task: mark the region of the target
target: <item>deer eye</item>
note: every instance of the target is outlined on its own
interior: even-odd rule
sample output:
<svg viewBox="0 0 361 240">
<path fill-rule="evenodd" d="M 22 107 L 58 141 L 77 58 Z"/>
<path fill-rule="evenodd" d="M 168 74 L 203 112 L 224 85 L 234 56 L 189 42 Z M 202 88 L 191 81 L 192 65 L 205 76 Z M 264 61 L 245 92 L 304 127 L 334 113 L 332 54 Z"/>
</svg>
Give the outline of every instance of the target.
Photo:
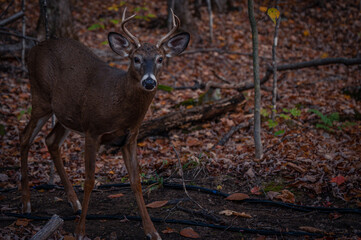
<svg viewBox="0 0 361 240">
<path fill-rule="evenodd" d="M 141 61 L 139 57 L 134 57 L 133 61 L 134 59 L 134 63 L 139 64 Z"/>
<path fill-rule="evenodd" d="M 157 64 L 158 62 L 159 64 L 162 63 L 163 59 L 163 57 L 159 57 L 157 60 Z"/>
</svg>

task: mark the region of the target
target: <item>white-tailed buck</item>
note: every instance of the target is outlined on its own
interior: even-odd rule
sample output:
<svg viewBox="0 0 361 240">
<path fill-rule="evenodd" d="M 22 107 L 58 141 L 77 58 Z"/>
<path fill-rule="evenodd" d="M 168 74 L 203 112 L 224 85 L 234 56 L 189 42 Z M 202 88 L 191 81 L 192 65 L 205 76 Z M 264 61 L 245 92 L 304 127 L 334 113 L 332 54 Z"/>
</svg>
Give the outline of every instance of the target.
<svg viewBox="0 0 361 240">
<path fill-rule="evenodd" d="M 138 39 L 126 29 L 125 24 L 136 15 L 126 18 L 124 9 L 121 27 L 125 35 L 113 32 L 109 33 L 108 38 L 111 49 L 116 53 L 130 59 L 130 65 L 127 72 L 111 67 L 96 56 L 87 48 L 77 41 L 68 39 L 48 40 L 31 49 L 28 60 L 32 99 L 32 111 L 30 120 L 21 136 L 21 175 L 23 213 L 31 213 L 30 196 L 27 171 L 28 167 L 27 159 L 30 146 L 36 135 L 54 113 L 58 121 L 46 139 L 46 144 L 57 169 L 74 212 L 81 212 L 80 219 L 74 232 L 79 240 L 85 236 L 85 221 L 91 193 L 94 186 L 94 173 L 97 150 L 100 144 L 116 143 L 122 145 L 122 152 L 124 161 L 129 174 L 130 183 L 138 205 L 145 233 L 148 239 L 157 240 L 161 239 L 150 218 L 144 202 L 139 174 L 139 165 L 136 154 L 137 138 L 139 127 L 155 94 L 161 69 L 165 58 L 180 54 L 187 46 L 191 36 L 185 32 L 174 35 L 180 24 L 178 17 L 173 14 L 173 29 L 155 45 L 147 43 L 141 44 Z M 84 197 L 81 205 L 64 169 L 59 149 L 70 130 L 80 133 L 85 137 L 85 174 Z"/>
</svg>

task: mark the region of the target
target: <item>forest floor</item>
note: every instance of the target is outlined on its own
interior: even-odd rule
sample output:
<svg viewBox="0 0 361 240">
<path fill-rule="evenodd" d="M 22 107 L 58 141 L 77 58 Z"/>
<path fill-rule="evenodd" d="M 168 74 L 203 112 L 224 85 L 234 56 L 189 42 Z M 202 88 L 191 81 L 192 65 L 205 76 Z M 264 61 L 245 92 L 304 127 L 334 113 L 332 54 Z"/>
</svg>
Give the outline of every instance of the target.
<svg viewBox="0 0 361 240">
<path fill-rule="evenodd" d="M 268 204 L 226 200 L 222 197 L 197 191 L 188 191 L 194 202 L 188 199 L 185 191 L 161 187 L 162 182 L 182 183 L 178 162 L 181 162 L 186 184 L 206 187 L 228 193 L 245 193 L 252 199 L 262 199 L 308 206 L 361 209 L 361 103 L 346 93 L 343 89 L 361 86 L 361 66 L 329 65 L 325 66 L 280 72 L 276 120 L 271 120 L 272 81 L 265 83 L 262 89 L 262 140 L 265 156 L 260 160 L 254 159 L 253 124 L 238 130 L 224 146 L 217 145 L 220 139 L 233 127 L 250 121 L 253 116 L 253 89 L 240 93 L 233 89 L 221 89 L 221 98 L 243 94 L 247 100 L 235 110 L 211 121 L 195 125 L 185 125 L 162 136 L 149 137 L 138 143 L 138 151 L 143 181 L 155 180 L 158 184 L 150 188 L 145 187 L 145 202 L 168 201 L 165 206 L 148 210 L 152 218 L 179 219 L 251 229 L 280 231 L 279 235 L 245 231 L 234 232 L 184 224 L 154 223 L 163 239 L 188 239 L 179 232 L 189 226 L 204 239 L 361 239 L 360 213 L 322 212 L 318 211 L 302 212 L 293 209 Z M 281 6 L 282 20 L 280 27 L 277 54 L 280 64 L 293 63 L 332 57 L 361 58 L 361 11 L 357 1 L 327 1 L 324 6 L 315 5 L 315 1 L 288 1 Z M 223 78 L 232 83 L 253 81 L 252 59 L 248 54 L 253 50 L 246 3 L 237 4 L 238 10 L 225 13 L 214 12 L 214 42 L 210 44 L 207 7 L 201 7 L 201 19 L 195 21 L 200 38 L 192 37 L 188 50 L 216 48 L 232 52 L 201 52 L 184 54 L 170 60 L 160 80 L 161 84 L 169 86 L 192 86 L 194 82 L 205 83 L 210 81 L 221 83 Z M 0 213 L 21 213 L 20 191 L 5 191 L 18 186 L 20 178 L 19 133 L 23 130 L 30 117 L 31 107 L 30 88 L 27 77 L 22 77 L 19 63 L 13 55 L 1 56 L 0 86 L 1 90 L 0 127 L 1 150 L 0 157 Z M 119 31 L 119 25 L 112 20 L 120 18 L 119 11 L 115 11 L 119 1 L 105 1 L 93 0 L 89 8 L 89 1 L 77 1 L 73 9 L 75 28 L 81 42 L 89 47 L 108 51 L 108 45 L 103 44 L 109 31 Z M 93 191 L 88 214 L 138 216 L 135 199 L 129 188 L 114 188 Z M 137 6 L 146 6 L 149 10 L 141 10 L 138 15 L 154 14 L 158 17 L 152 20 L 135 20 L 127 27 L 143 41 L 154 42 L 166 32 L 166 2 L 145 3 L 134 0 L 126 4 L 130 12 L 134 12 Z M 93 239 L 145 239 L 140 221 L 128 220 L 87 220 L 87 237 Z M 204 90 L 189 90 L 158 91 L 146 117 L 149 120 L 183 108 L 192 108 Z M 39 216 L 74 216 L 62 190 L 31 190 L 33 214 Z M 101 147 L 96 164 L 96 185 L 128 182 L 127 174 L 121 154 Z M 31 187 L 47 183 L 50 171 L 49 166 L 50 159 L 44 140 L 51 128 L 49 122 L 35 140 L 29 154 L 29 174 Z M 74 185 L 82 186 L 84 179 L 83 154 L 84 138 L 72 132 L 62 145 L 62 158 L 70 179 Z M 271 59 L 274 25 L 260 7 L 267 6 L 267 0 L 255 5 L 260 45 L 260 69 L 262 78 Z M 0 215 L 0 239 L 26 239 L 33 235 L 46 222 L 17 220 Z M 28 26 L 27 35 L 34 36 L 38 15 L 38 1 L 29 1 L 27 14 Z M 54 234 L 53 239 L 69 239 L 74 229 L 74 221 L 66 221 L 62 228 Z M 108 59 L 111 66 L 127 69 L 127 60 Z M 227 216 L 219 213 L 225 209 L 240 213 L 244 212 L 250 216 Z M 305 232 L 316 236 L 289 236 L 284 232 Z M 92 24 L 104 24 L 104 29 L 87 30 Z M 82 187 L 76 187 L 78 195 L 82 200 Z M 125 194 L 116 198 L 108 197 L 118 193 Z M 56 175 L 55 184 L 61 185 L 60 179 Z M 186 107 L 180 103 L 193 103 Z M 12 27 L 20 28 L 15 22 Z M 205 211 L 200 214 L 201 206 Z"/>
</svg>

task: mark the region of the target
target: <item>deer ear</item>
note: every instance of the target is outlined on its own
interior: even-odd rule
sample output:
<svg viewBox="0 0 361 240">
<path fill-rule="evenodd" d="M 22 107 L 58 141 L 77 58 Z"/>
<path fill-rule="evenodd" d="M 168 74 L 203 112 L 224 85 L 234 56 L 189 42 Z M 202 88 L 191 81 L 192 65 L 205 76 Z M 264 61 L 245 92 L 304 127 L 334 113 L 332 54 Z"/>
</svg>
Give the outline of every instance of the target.
<svg viewBox="0 0 361 240">
<path fill-rule="evenodd" d="M 165 50 L 167 58 L 168 57 L 172 57 L 178 55 L 183 52 L 186 48 L 190 40 L 190 34 L 186 32 L 183 32 L 176 35 L 171 38 L 166 42 L 163 45 L 164 50 Z"/>
<path fill-rule="evenodd" d="M 108 38 L 109 44 L 112 50 L 116 53 L 123 57 L 127 57 L 133 48 L 133 45 L 129 42 L 127 38 L 120 34 L 115 32 L 111 32 L 108 34 Z"/>
</svg>

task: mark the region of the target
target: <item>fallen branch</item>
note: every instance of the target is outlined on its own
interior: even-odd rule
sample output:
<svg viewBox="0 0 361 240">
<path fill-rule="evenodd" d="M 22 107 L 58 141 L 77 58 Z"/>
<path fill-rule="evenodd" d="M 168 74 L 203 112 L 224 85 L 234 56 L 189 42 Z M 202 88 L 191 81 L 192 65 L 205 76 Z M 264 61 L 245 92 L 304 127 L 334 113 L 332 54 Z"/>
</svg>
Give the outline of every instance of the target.
<svg viewBox="0 0 361 240">
<path fill-rule="evenodd" d="M 19 11 L 21 12 L 18 12 L 6 19 L 0 21 L 0 26 L 3 26 L 15 21 L 20 18 L 24 16 L 24 12 L 23 11 Z"/>
<path fill-rule="evenodd" d="M 237 125 L 238 126 L 233 126 L 229 132 L 223 136 L 219 142 L 215 145 L 213 147 L 214 149 L 217 145 L 224 146 L 227 141 L 232 137 L 234 133 L 236 133 L 239 129 L 243 128 L 248 127 L 250 126 L 250 122 L 246 123 L 243 122 Z"/>
<path fill-rule="evenodd" d="M 14 52 L 18 52 L 22 50 L 22 43 L 18 43 L 14 44 L 8 44 L 0 45 L 0 55 L 5 55 L 7 53 Z M 26 41 L 26 51 L 30 50 L 34 45 L 32 41 L 28 41 L 27 43 Z"/>
<path fill-rule="evenodd" d="M 188 123 L 192 123 L 203 122 L 214 118 L 235 110 L 238 105 L 245 100 L 244 96 L 240 93 L 239 95 L 232 97 L 216 101 L 212 104 L 203 105 L 194 107 L 189 109 L 184 109 L 173 112 L 158 118 L 146 121 L 141 126 L 139 131 L 138 140 L 144 139 L 146 137 L 151 136 L 160 135 L 169 131 L 172 129 L 178 128 Z"/>
<path fill-rule="evenodd" d="M 51 219 L 47 222 L 45 226 L 30 239 L 33 240 L 45 240 L 49 238 L 59 227 L 63 225 L 63 219 L 58 216 L 59 215 L 54 214 Z"/>
</svg>

